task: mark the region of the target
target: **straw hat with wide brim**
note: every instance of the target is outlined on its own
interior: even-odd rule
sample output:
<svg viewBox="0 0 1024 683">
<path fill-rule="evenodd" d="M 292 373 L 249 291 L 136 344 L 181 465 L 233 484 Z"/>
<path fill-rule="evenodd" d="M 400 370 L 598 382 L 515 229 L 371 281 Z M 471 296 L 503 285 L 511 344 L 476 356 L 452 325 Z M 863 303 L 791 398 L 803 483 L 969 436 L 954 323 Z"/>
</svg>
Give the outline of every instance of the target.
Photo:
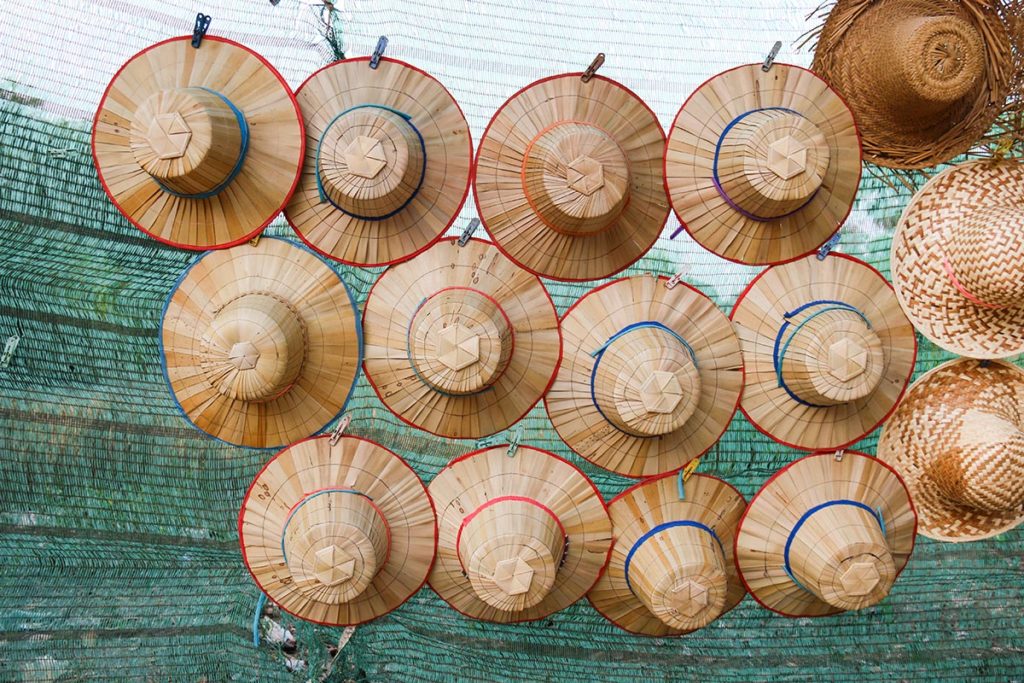
<svg viewBox="0 0 1024 683">
<path fill-rule="evenodd" d="M 540 280 L 505 257 L 489 241 L 471 240 L 461 248 L 455 239 L 445 239 L 411 260 L 386 269 L 370 291 L 365 308 L 366 358 L 364 365 L 367 377 L 382 401 L 398 417 L 409 424 L 438 435 L 455 438 L 477 438 L 499 432 L 521 419 L 540 399 L 552 382 L 561 357 L 561 338 L 554 304 Z"/>
<path fill-rule="evenodd" d="M 401 457 L 374 442 L 345 435 L 332 447 L 329 435 L 299 441 L 274 456 L 255 477 L 244 498 L 239 515 L 238 529 L 243 560 L 261 590 L 283 609 L 303 619 L 329 625 L 350 625 L 366 622 L 396 609 L 424 585 L 435 557 L 437 534 L 433 504 L 421 480 Z"/>
<path fill-rule="evenodd" d="M 642 275 L 609 282 L 587 293 L 566 312 L 561 323 L 565 355 L 557 377 L 545 399 L 548 415 L 562 439 L 577 453 L 599 466 L 627 476 L 642 477 L 677 469 L 709 449 L 725 431 L 736 409 L 743 388 L 743 361 L 739 342 L 727 317 L 700 291 L 684 283 L 668 290 L 666 278 Z"/>
<path fill-rule="evenodd" d="M 586 475 L 572 464 L 546 451 L 520 445 L 510 457 L 508 445 L 479 450 L 451 461 L 431 482 L 428 489 L 436 507 L 439 537 L 437 559 L 429 577 L 430 586 L 458 612 L 475 619 L 505 623 L 535 620 L 552 614 L 579 600 L 591 589 L 605 567 L 612 542 L 611 523 L 602 497 Z"/>
<path fill-rule="evenodd" d="M 942 365 L 919 377 L 883 429 L 878 446 L 878 456 L 891 464 L 902 474 L 912 495 L 920 517 L 919 532 L 935 540 L 957 542 L 985 539 L 1017 527 L 1024 521 L 1024 370 L 1007 362 L 958 359 Z"/>
<path fill-rule="evenodd" d="M 741 343 L 746 367 L 746 381 L 740 408 L 755 427 L 778 442 L 798 449 L 813 450 L 846 447 L 871 432 L 894 410 L 909 381 L 914 368 L 917 346 L 914 330 L 901 309 L 891 286 L 877 270 L 854 257 L 833 253 L 821 260 L 813 256 L 764 270 L 740 295 L 730 315 Z"/>
<path fill-rule="evenodd" d="M 742 582 L 758 603 L 771 610 L 789 617 L 823 616 L 871 607 L 885 598 L 908 561 L 914 546 L 917 519 L 910 495 L 900 476 L 888 465 L 868 455 L 852 451 L 813 454 L 794 461 L 772 476 L 752 499 L 741 520 L 735 538 L 735 555 Z"/>
<path fill-rule="evenodd" d="M 498 110 L 486 129 L 477 154 L 474 189 L 480 219 L 501 250 L 520 265 L 537 274 L 557 280 L 590 280 L 612 275 L 638 260 L 651 248 L 661 232 L 669 211 L 664 191 L 661 160 L 666 137 L 654 113 L 636 94 L 614 81 L 596 75 L 585 83 L 578 73 L 547 77 L 517 92 Z"/>
<path fill-rule="evenodd" d="M 854 113 L 863 137 L 864 157 L 874 163 L 892 168 L 919 169 L 942 163 L 969 150 L 1012 103 L 1011 94 L 1022 86 L 1018 71 L 1024 62 L 1018 53 L 1024 46 L 1024 27 L 1014 20 L 1015 12 L 1005 0 L 837 0 L 817 37 L 813 69 L 846 99 Z"/>
<path fill-rule="evenodd" d="M 588 594 L 591 604 L 606 618 L 629 632 L 652 636 L 682 635 L 704 627 L 737 605 L 747 593 L 738 577 L 733 555 L 734 533 L 747 503 L 737 490 L 725 481 L 709 476 L 696 474 L 681 482 L 678 473 L 671 473 L 639 483 L 613 499 L 608 506 L 613 526 L 614 546 L 605 572 Z"/>
<path fill-rule="evenodd" d="M 336 62 L 316 72 L 305 81 L 296 94 L 305 122 L 307 152 L 299 185 L 284 214 L 297 233 L 320 254 L 345 263 L 364 266 L 388 264 L 404 260 L 426 249 L 451 225 L 466 200 L 472 164 L 472 143 L 468 125 L 457 103 L 441 83 L 423 71 L 397 60 L 382 57 L 375 69 L 370 67 L 368 56 Z"/>
<path fill-rule="evenodd" d="M 93 122 L 92 151 L 101 183 L 116 207 L 137 227 L 162 242 L 192 250 L 233 246 L 256 236 L 281 210 L 295 189 L 304 152 L 303 125 L 299 109 L 286 82 L 264 58 L 239 43 L 206 35 L 199 48 L 192 48 L 189 35 L 154 44 L 129 60 L 115 75 L 104 94 Z"/>
<path fill-rule="evenodd" d="M 282 446 L 321 430 L 342 411 L 353 388 L 360 367 L 362 338 L 357 308 L 345 283 L 323 260 L 305 248 L 281 239 L 264 238 L 255 246 L 246 245 L 202 255 L 182 274 L 165 302 L 160 340 L 164 373 L 174 399 L 184 416 L 201 430 L 218 439 L 237 445 L 265 448 Z"/>
<path fill-rule="evenodd" d="M 665 185 L 680 223 L 699 244 L 725 259 L 746 264 L 772 264 L 792 260 L 818 249 L 842 224 L 851 210 L 861 174 L 860 142 L 853 116 L 841 98 L 812 72 L 797 66 L 776 63 L 766 74 L 759 63 L 737 67 L 717 75 L 698 88 L 682 106 L 670 130 L 665 155 Z"/>
<path fill-rule="evenodd" d="M 908 317 L 924 336 L 944 349 L 960 355 L 977 358 L 1003 358 L 1024 352 L 1024 163 L 1018 160 L 988 161 L 969 162 L 949 168 L 932 178 L 913 198 L 902 215 L 891 244 L 891 270 L 896 293 Z"/>
</svg>

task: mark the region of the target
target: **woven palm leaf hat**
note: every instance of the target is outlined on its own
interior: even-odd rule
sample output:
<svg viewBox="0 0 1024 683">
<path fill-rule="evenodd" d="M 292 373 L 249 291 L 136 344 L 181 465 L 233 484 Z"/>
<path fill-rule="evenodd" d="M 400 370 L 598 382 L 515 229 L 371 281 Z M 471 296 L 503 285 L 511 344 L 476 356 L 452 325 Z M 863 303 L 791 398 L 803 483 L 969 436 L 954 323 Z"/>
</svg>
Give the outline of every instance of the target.
<svg viewBox="0 0 1024 683">
<path fill-rule="evenodd" d="M 438 554 L 428 582 L 438 595 L 463 615 L 476 619 L 505 623 L 536 620 L 563 609 L 583 597 L 592 588 L 606 565 L 612 540 L 611 523 L 602 497 L 586 475 L 572 464 L 548 452 L 526 446 L 512 447 L 503 445 L 472 452 L 449 463 L 429 485 L 438 519 Z"/>
<path fill-rule="evenodd" d="M 436 525 L 432 502 L 422 482 L 401 457 L 374 442 L 344 435 L 333 446 L 331 435 L 299 441 L 274 456 L 255 477 L 244 498 L 239 515 L 238 528 L 243 560 L 259 587 L 284 610 L 304 619 L 330 625 L 350 625 L 369 621 L 397 608 L 424 585 L 433 562 L 436 546 Z"/>
<path fill-rule="evenodd" d="M 912 554 L 916 533 L 916 516 L 909 492 L 900 476 L 889 465 L 866 454 L 851 451 L 816 453 L 792 462 L 770 478 L 749 503 L 735 536 L 735 556 L 740 576 L 749 593 L 763 606 L 788 617 L 824 616 L 873 606 L 886 597 Z"/>
<path fill-rule="evenodd" d="M 710 448 L 722 436 L 735 412 L 743 388 L 743 361 L 739 342 L 727 317 L 700 291 L 684 283 L 669 289 L 666 278 L 643 275 L 617 280 L 594 289 L 572 306 L 562 318 L 564 357 L 556 379 L 544 400 L 548 415 L 561 438 L 577 453 L 599 466 L 627 476 L 643 477 L 678 469 Z"/>
<path fill-rule="evenodd" d="M 833 252 L 822 259 L 812 256 L 767 269 L 756 277 L 736 301 L 731 316 L 742 346 L 746 369 L 746 382 L 740 408 L 756 428 L 782 444 L 805 450 L 841 448 L 855 442 L 879 426 L 894 409 L 913 373 L 917 347 L 914 330 L 900 307 L 892 288 L 879 272 L 861 260 Z"/>
<path fill-rule="evenodd" d="M 634 93 L 615 81 L 595 75 L 585 82 L 580 73 L 553 76 L 537 81 L 516 93 L 495 113 L 484 134 L 477 154 L 474 187 L 479 216 L 499 248 L 520 265 L 537 274 L 557 280 L 591 280 L 612 275 L 636 261 L 653 246 L 669 216 L 660 162 L 666 138 L 654 112 Z"/>
<path fill-rule="evenodd" d="M 539 278 L 511 262 L 490 241 L 470 240 L 462 247 L 454 238 L 442 240 L 412 260 L 389 267 L 372 287 L 365 307 L 366 357 L 364 365 L 367 377 L 384 404 L 404 422 L 438 435 L 455 438 L 477 438 L 502 431 L 520 419 L 540 400 L 553 379 L 561 357 L 561 340 L 555 306 Z"/>
<path fill-rule="evenodd" d="M 307 153 L 298 187 L 284 214 L 292 226 L 305 241 L 321 254 L 345 263 L 364 266 L 388 264 L 404 260 L 427 248 L 452 224 L 468 194 L 472 161 L 472 143 L 468 125 L 455 99 L 440 82 L 422 70 L 398 60 L 381 58 L 374 68 L 369 56 L 336 62 L 312 74 L 296 93 L 305 120 Z"/>
<path fill-rule="evenodd" d="M 919 533 L 935 540 L 958 542 L 985 539 L 1015 528 L 1024 520 L 1024 371 L 1008 362 L 959 359 L 940 365 L 917 380 L 884 428 L 878 444 L 878 456 L 900 472 L 912 494 L 920 519 Z"/>
<path fill-rule="evenodd" d="M 265 448 L 282 446 L 321 430 L 342 411 L 355 384 L 361 361 L 362 339 L 357 307 L 344 282 L 328 264 L 308 249 L 277 238 L 263 238 L 255 246 L 245 245 L 200 255 L 180 277 L 164 305 L 160 342 L 164 373 L 174 399 L 186 419 L 209 435 L 236 445 Z"/>
<path fill-rule="evenodd" d="M 758 63 L 727 70 L 704 83 L 684 103 L 672 125 L 665 154 L 665 180 L 671 203 L 683 227 L 700 245 L 728 260 L 748 264 L 772 264 L 789 261 L 814 251 L 839 229 L 851 210 L 861 174 L 860 142 L 853 116 L 841 98 L 813 73 L 796 65 L 776 64 L 766 73 Z"/>
<path fill-rule="evenodd" d="M 696 473 L 684 481 L 674 472 L 639 483 L 608 503 L 613 526 L 614 544 L 607 569 L 588 594 L 591 604 L 610 621 L 630 632 L 653 636 L 681 635 L 704 627 L 737 605 L 746 592 L 738 577 L 733 555 L 734 534 L 747 503 L 737 490 L 725 481 Z"/>
<path fill-rule="evenodd" d="M 1015 17 L 1020 12 L 1005 0 L 837 0 L 832 7 L 817 37 L 813 69 L 845 98 L 853 111 L 862 134 L 865 159 L 882 166 L 904 169 L 919 169 L 942 163 L 969 150 L 1005 111 L 1011 109 L 1024 84 L 1021 71 L 1024 66 L 1024 27 Z"/>
<path fill-rule="evenodd" d="M 916 193 L 902 214 L 891 244 L 891 271 L 897 294 L 908 317 L 922 334 L 937 345 L 956 354 L 977 358 L 1002 358 L 1024 352 L 1024 162 L 983 160 L 959 164 L 936 175 Z"/>
<path fill-rule="evenodd" d="M 162 242 L 190 249 L 222 248 L 246 241 L 263 229 L 283 208 L 295 188 L 304 152 L 303 124 L 297 104 L 286 82 L 265 59 L 242 45 L 223 38 L 206 36 L 198 48 L 192 47 L 189 35 L 155 44 L 131 58 L 114 76 L 100 102 L 93 124 L 92 151 L 100 181 L 113 203 L 135 226 Z"/>
</svg>

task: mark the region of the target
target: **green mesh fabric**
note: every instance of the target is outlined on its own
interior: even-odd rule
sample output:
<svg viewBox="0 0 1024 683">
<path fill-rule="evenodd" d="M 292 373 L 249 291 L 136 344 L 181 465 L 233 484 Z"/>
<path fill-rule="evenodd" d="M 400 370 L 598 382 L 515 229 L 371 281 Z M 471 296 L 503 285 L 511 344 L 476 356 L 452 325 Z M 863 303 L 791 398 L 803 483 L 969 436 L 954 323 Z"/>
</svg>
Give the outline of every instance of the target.
<svg viewBox="0 0 1024 683">
<path fill-rule="evenodd" d="M 0 681 L 146 680 L 601 681 L 930 679 L 1004 681 L 1024 678 L 1022 605 L 1024 601 L 1024 538 L 1018 530 L 992 540 L 957 546 L 922 539 L 890 596 L 876 608 L 823 619 L 788 619 L 763 610 L 751 598 L 706 629 L 676 640 L 632 636 L 607 623 L 585 600 L 540 622 L 502 627 L 465 619 L 426 588 L 393 614 L 357 629 L 332 664 L 326 646 L 337 642 L 343 631 L 281 618 L 294 627 L 305 670 L 291 674 L 277 645 L 253 646 L 251 628 L 258 595 L 237 551 L 237 513 L 243 493 L 269 454 L 214 442 L 182 421 L 161 376 L 157 338 L 162 307 L 170 287 L 194 254 L 161 245 L 127 224 L 99 187 L 89 153 L 89 98 L 57 87 L 75 80 L 67 73 L 50 85 L 43 75 L 28 89 L 14 83 L 0 92 L 0 340 L 18 332 L 22 338 L 9 367 L 0 369 Z M 347 54 L 366 54 L 381 32 L 390 32 L 395 55 L 417 61 L 458 85 L 477 141 L 489 114 L 516 88 L 547 73 L 585 67 L 594 46 L 587 42 L 555 63 L 522 59 L 492 82 L 473 63 L 493 61 L 466 43 L 487 20 L 460 10 L 448 17 L 453 34 L 445 34 L 443 4 L 357 3 L 343 17 Z M 483 444 L 437 438 L 400 424 L 361 377 L 350 405 L 351 433 L 372 438 L 403 455 L 427 482 L 449 459 Z M 800 455 L 763 437 L 738 414 L 726 435 L 702 460 L 701 471 L 725 477 L 749 497 L 778 468 Z M 686 239 L 668 240 L 674 219 L 654 250 L 626 273 L 689 271 L 687 277 L 726 310 L 758 269 L 725 264 Z M 628 37 L 630 20 L 659 35 L 660 61 L 630 63 L 613 75 L 629 83 L 631 70 L 647 85 L 674 71 L 671 42 L 714 33 L 716 24 L 746 16 L 742 4 L 729 4 L 717 19 L 704 10 L 702 23 L 656 23 L 666 10 L 599 10 L 600 18 Z M 875 264 L 887 276 L 891 231 L 908 196 L 867 178 L 839 249 Z M 132 22 L 127 45 L 103 47 L 116 63 L 158 38 L 184 32 L 196 8 L 98 0 L 88 5 L 98 15 Z M 321 42 L 297 43 L 304 56 L 290 61 L 284 28 L 265 27 L 254 9 L 232 29 L 216 17 L 212 30 L 266 49 L 294 86 L 331 52 Z M 723 62 L 756 60 L 771 33 L 751 20 L 752 47 L 722 49 L 711 65 L 693 53 L 685 61 L 686 86 L 670 81 L 651 98 L 666 126 L 685 94 Z M 563 446 L 539 405 L 521 423 L 492 441 L 501 443 L 520 431 L 522 442 L 554 452 L 581 466 L 608 499 L 633 483 L 593 467 Z M 584 7 L 554 2 L 519 55 L 561 38 L 550 22 L 581 30 L 589 24 Z M 102 38 L 49 25 L 20 60 L 41 59 L 46 41 L 73 40 L 80 49 Z M 790 18 L 805 8 L 786 3 L 757 9 L 756 19 L 780 21 L 792 39 L 803 27 Z M 339 268 L 361 305 L 380 269 Z M 560 313 L 595 284 L 547 283 Z M 922 338 L 915 377 L 951 357 Z M 486 4 L 485 10 L 510 21 L 526 4 Z M 599 34 L 608 53 L 629 47 L 606 31 Z M 268 233 L 295 238 L 280 218 Z M 855 447 L 874 453 L 877 433 Z M 461 48 L 469 55 L 467 65 L 451 66 Z M 473 214 L 471 202 L 455 226 L 460 229 Z M 102 86 L 112 72 L 87 76 Z"/>
</svg>

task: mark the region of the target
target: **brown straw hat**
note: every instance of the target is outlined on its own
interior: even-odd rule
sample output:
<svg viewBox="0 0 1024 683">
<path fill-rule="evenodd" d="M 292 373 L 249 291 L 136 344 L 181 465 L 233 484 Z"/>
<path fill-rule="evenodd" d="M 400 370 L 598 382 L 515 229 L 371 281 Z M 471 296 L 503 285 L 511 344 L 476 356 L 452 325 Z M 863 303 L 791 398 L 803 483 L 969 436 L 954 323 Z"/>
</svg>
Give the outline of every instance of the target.
<svg viewBox="0 0 1024 683">
<path fill-rule="evenodd" d="M 802 67 L 776 63 L 767 74 L 758 64 L 737 67 L 713 77 L 697 89 L 682 106 L 670 130 L 665 156 L 666 188 L 681 224 L 699 244 L 725 259 L 746 264 L 772 264 L 792 260 L 818 249 L 842 224 L 851 210 L 861 174 L 860 142 L 851 111 L 824 81 Z"/>
<path fill-rule="evenodd" d="M 566 312 L 561 323 L 565 355 L 557 377 L 545 399 L 548 415 L 562 439 L 576 452 L 600 467 L 631 477 L 651 476 L 679 468 L 708 450 L 722 436 L 735 412 L 743 386 L 743 361 L 738 340 L 727 317 L 700 291 L 684 283 L 668 290 L 666 278 L 642 275 L 609 282 L 587 293 Z"/>
<path fill-rule="evenodd" d="M 606 564 L 611 544 L 611 523 L 602 497 L 586 475 L 572 464 L 546 451 L 520 445 L 509 457 L 510 447 L 502 445 L 477 451 L 455 459 L 436 476 L 428 487 L 437 511 L 439 541 L 437 559 L 429 577 L 430 586 L 457 611 L 470 618 L 505 623 L 536 620 L 563 609 L 583 597 L 594 585 Z"/>
<path fill-rule="evenodd" d="M 238 530 L 243 560 L 261 590 L 284 610 L 303 619 L 329 625 L 352 625 L 372 620 L 397 608 L 424 585 L 434 560 L 437 532 L 432 501 L 418 476 L 401 457 L 380 445 L 358 437 L 342 436 L 333 447 L 329 435 L 299 441 L 274 456 L 256 476 L 246 494 L 239 513 Z"/>
<path fill-rule="evenodd" d="M 738 299 L 730 316 L 741 342 L 747 375 L 740 409 L 757 429 L 784 445 L 806 450 L 841 448 L 853 443 L 877 428 L 894 409 L 913 372 L 917 346 L 913 328 L 901 309 L 890 285 L 879 272 L 863 261 L 833 252 L 822 260 L 814 256 L 766 269 L 751 282 Z"/>
<path fill-rule="evenodd" d="M 383 273 L 371 290 L 365 306 L 366 356 L 364 365 L 367 377 L 384 404 L 404 422 L 438 435 L 456 438 L 478 438 L 504 430 L 522 418 L 541 398 L 553 379 L 562 354 L 556 309 L 541 280 L 504 257 L 491 242 L 472 240 L 462 247 L 455 239 L 444 239 L 410 261 L 392 266 Z"/>
<path fill-rule="evenodd" d="M 1024 370 L 1007 362 L 958 359 L 941 365 L 917 379 L 883 430 L 878 445 L 878 456 L 893 465 L 904 476 L 920 516 L 919 533 L 935 540 L 958 542 L 985 539 L 1015 528 L 1024 521 Z"/>
<path fill-rule="evenodd" d="M 256 246 L 245 245 L 201 255 L 182 274 L 165 302 L 160 340 L 163 369 L 173 397 L 183 415 L 200 430 L 231 444 L 260 448 L 279 447 L 321 430 L 343 410 L 358 375 L 362 348 L 360 321 L 355 303 L 340 276 L 310 250 L 281 239 L 263 237 Z"/>
<path fill-rule="evenodd" d="M 1003 358 L 1024 352 L 1024 163 L 1017 160 L 996 161 L 986 160 L 959 164 L 938 174 L 916 193 L 903 213 L 892 240 L 891 271 L 897 295 L 908 317 L 922 334 L 937 345 L 956 354 L 977 358 Z"/>
<path fill-rule="evenodd" d="M 1018 72 L 1024 65 L 1024 26 L 1013 18 L 1016 12 L 1003 0 L 837 0 L 818 34 L 813 69 L 846 99 L 854 113 L 863 137 L 864 158 L 878 165 L 902 169 L 919 169 L 945 162 L 969 150 L 1014 103 L 1024 81 Z"/>
<path fill-rule="evenodd" d="M 200 249 L 234 246 L 258 234 L 281 210 L 295 189 L 304 151 L 303 125 L 298 107 L 286 82 L 265 59 L 242 45 L 223 38 L 206 36 L 198 49 L 191 46 L 189 35 L 155 44 L 131 58 L 114 76 L 100 102 L 93 124 L 92 151 L 99 178 L 111 201 L 131 223 L 156 239 L 178 247 Z"/>
<path fill-rule="evenodd" d="M 747 593 L 738 576 L 733 556 L 735 531 L 747 503 L 737 490 L 725 481 L 709 476 L 694 474 L 683 482 L 678 473 L 669 473 L 637 484 L 612 500 L 608 505 L 613 527 L 614 545 L 606 571 L 587 595 L 591 604 L 606 618 L 629 632 L 652 636 L 682 635 L 704 627 L 737 605 Z"/>
<path fill-rule="evenodd" d="M 389 264 L 409 258 L 430 246 L 453 222 L 467 198 L 472 162 L 472 143 L 468 125 L 456 101 L 440 82 L 420 69 L 395 59 L 381 58 L 376 68 L 371 68 L 368 56 L 333 63 L 310 76 L 295 93 L 305 119 L 307 152 L 299 185 L 284 214 L 297 233 L 320 254 L 345 263 L 364 266 Z"/>
<path fill-rule="evenodd" d="M 909 559 L 914 546 L 917 519 L 911 497 L 900 476 L 890 466 L 866 454 L 851 451 L 812 454 L 792 462 L 770 478 L 751 501 L 739 524 L 735 539 L 735 557 L 741 580 L 757 603 L 784 616 L 799 617 L 823 616 L 871 607 L 886 597 Z"/>
<path fill-rule="evenodd" d="M 530 85 L 513 95 L 496 113 L 486 129 L 477 154 L 474 187 L 479 216 L 500 249 L 513 260 L 534 273 L 557 280 L 590 280 L 610 276 L 636 261 L 651 248 L 661 232 L 669 211 L 664 191 L 661 160 L 666 137 L 653 111 L 634 93 L 617 82 L 596 75 L 584 83 L 579 72 L 548 77 Z"/>
</svg>

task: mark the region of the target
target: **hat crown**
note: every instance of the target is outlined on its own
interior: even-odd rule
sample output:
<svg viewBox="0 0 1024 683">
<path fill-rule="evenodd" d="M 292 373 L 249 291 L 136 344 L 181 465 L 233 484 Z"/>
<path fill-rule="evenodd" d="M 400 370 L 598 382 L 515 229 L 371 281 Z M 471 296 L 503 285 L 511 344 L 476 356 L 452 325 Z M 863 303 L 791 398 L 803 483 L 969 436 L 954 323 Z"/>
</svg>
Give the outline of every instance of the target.
<svg viewBox="0 0 1024 683">
<path fill-rule="evenodd" d="M 940 16 L 909 16 L 879 28 L 890 35 L 876 37 L 872 44 L 882 48 L 878 63 L 881 92 L 878 97 L 891 97 L 893 106 L 897 104 L 910 110 L 904 113 L 926 115 L 942 111 L 949 105 L 968 95 L 984 75 L 986 54 L 984 42 L 975 27 L 962 17 L 951 14 Z"/>
<path fill-rule="evenodd" d="M 945 235 L 945 253 L 950 275 L 964 295 L 984 305 L 995 307 L 1015 307 L 1024 304 L 1024 211 L 1018 206 L 999 205 L 981 207 L 964 213 Z"/>
</svg>

